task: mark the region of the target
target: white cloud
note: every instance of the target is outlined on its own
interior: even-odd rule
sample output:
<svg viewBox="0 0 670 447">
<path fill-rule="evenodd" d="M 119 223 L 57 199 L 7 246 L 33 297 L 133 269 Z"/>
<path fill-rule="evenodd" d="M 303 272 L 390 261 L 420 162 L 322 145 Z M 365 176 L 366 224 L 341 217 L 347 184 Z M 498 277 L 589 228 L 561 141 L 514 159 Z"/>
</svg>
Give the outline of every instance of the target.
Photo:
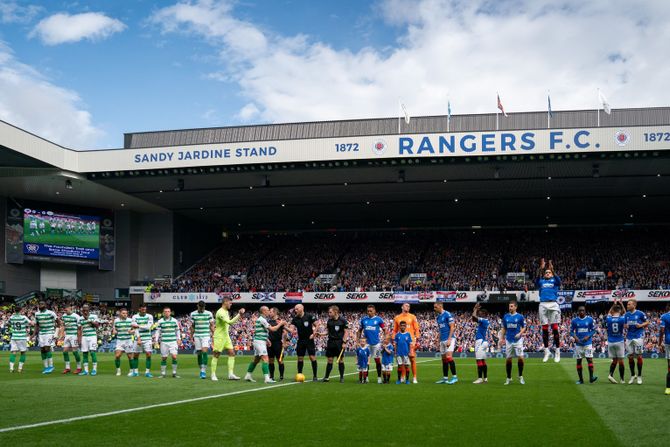
<svg viewBox="0 0 670 447">
<path fill-rule="evenodd" d="M 248 122 L 258 117 L 260 113 L 260 111 L 257 106 L 253 103 L 248 103 L 238 112 L 237 116 L 240 120 L 244 122 Z"/>
<path fill-rule="evenodd" d="M 508 111 L 545 110 L 547 89 L 551 89 L 553 110 L 595 108 L 597 104 L 596 88 L 600 87 L 607 95 L 613 108 L 670 104 L 667 82 L 670 77 L 670 61 L 664 56 L 670 53 L 670 6 L 665 2 L 650 2 L 639 0 L 564 0 L 464 1 L 452 0 L 386 0 L 378 4 L 379 19 L 399 30 L 401 35 L 393 49 L 365 48 L 359 51 L 338 50 L 323 42 L 316 42 L 303 35 L 288 36 L 274 35 L 235 17 L 231 1 L 199 0 L 176 4 L 159 10 L 150 20 L 166 33 L 179 32 L 201 37 L 212 45 L 225 68 L 210 78 L 236 82 L 241 88 L 241 94 L 260 111 L 259 119 L 270 121 L 316 120 L 395 115 L 398 109 L 397 98 L 402 97 L 413 114 L 445 114 L 447 93 L 451 99 L 453 113 L 495 112 L 495 91 L 499 91 Z M 248 104 L 238 114 L 239 120 L 249 115 Z"/>
<path fill-rule="evenodd" d="M 114 34 L 122 31 L 126 28 L 125 24 L 118 20 L 97 12 L 89 12 L 79 14 L 71 15 L 64 13 L 60 13 L 52 15 L 40 21 L 30 33 L 29 37 L 39 37 L 45 45 L 56 45 L 76 42 L 86 39 L 94 41 L 103 40 Z"/>
<path fill-rule="evenodd" d="M 0 23 L 8 24 L 9 23 L 28 23 L 43 9 L 39 6 L 35 5 L 22 5 L 14 1 L 10 1 L 0 0 Z"/>
<path fill-rule="evenodd" d="M 33 68 L 18 61 L 6 45 L 0 42 L 0 119 L 50 140 L 68 147 L 90 150 L 104 133 L 92 123 L 90 113 L 83 108 L 79 97 L 75 92 L 54 85 Z"/>
</svg>

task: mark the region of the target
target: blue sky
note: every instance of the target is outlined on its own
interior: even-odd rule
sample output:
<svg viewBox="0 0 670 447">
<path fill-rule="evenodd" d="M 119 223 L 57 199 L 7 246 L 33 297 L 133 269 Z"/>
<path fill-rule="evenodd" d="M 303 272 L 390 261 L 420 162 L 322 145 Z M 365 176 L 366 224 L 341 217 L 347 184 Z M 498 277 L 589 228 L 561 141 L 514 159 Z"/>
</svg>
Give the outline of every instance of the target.
<svg viewBox="0 0 670 447">
<path fill-rule="evenodd" d="M 413 115 L 445 113 L 448 97 L 454 114 L 495 111 L 495 92 L 499 90 L 507 111 L 542 110 L 546 105 L 547 89 L 551 89 L 554 110 L 597 107 L 596 87 L 604 91 L 613 107 L 669 105 L 670 97 L 666 84 L 670 76 L 670 30 L 670 3 L 664 1 L 482 0 L 269 1 L 240 0 L 39 2 L 0 0 L 0 118 L 67 146 L 85 149 L 122 146 L 122 132 L 288 121 L 358 118 L 395 115 L 400 97 Z"/>
</svg>

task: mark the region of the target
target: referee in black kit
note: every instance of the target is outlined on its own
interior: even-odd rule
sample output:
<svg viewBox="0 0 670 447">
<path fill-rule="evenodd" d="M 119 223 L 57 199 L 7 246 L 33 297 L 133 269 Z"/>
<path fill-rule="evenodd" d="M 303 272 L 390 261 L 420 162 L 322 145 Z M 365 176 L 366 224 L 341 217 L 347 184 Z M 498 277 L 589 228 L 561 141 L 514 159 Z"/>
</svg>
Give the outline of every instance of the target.
<svg viewBox="0 0 670 447">
<path fill-rule="evenodd" d="M 317 319 L 311 314 L 306 314 L 302 304 L 297 304 L 294 308 L 294 316 L 290 323 L 297 329 L 298 338 L 296 352 L 298 358 L 297 365 L 298 373 L 302 374 L 304 365 L 304 357 L 307 352 L 311 363 L 313 374 L 313 381 L 318 381 L 317 375 L 318 365 L 316 359 L 315 337 L 317 333 L 317 327 L 316 329 Z"/>
<path fill-rule="evenodd" d="M 340 377 L 340 383 L 344 383 L 344 373 L 345 369 L 344 360 L 344 340 L 348 333 L 348 326 L 347 321 L 342 318 L 338 306 L 333 305 L 328 308 L 328 314 L 327 327 L 328 337 L 326 349 L 327 364 L 326 372 L 322 382 L 329 382 L 329 376 L 333 367 L 333 359 L 337 357 L 338 366 Z"/>
</svg>

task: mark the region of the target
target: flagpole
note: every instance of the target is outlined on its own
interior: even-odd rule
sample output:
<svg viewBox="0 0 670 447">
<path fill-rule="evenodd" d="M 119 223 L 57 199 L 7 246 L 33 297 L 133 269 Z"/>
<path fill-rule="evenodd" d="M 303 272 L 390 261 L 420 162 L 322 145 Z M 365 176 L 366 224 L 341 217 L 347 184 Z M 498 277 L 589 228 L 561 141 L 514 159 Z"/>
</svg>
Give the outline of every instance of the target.
<svg viewBox="0 0 670 447">
<path fill-rule="evenodd" d="M 547 128 L 550 129 L 551 127 L 550 121 L 551 117 L 550 98 L 550 92 L 548 89 L 548 101 L 547 120 Z"/>
<path fill-rule="evenodd" d="M 598 99 L 597 116 L 597 127 L 600 127 L 600 90 L 599 88 L 597 89 L 598 95 Z"/>
<path fill-rule="evenodd" d="M 500 101 L 499 96 L 499 92 L 496 92 L 496 131 L 500 130 L 499 129 L 499 109 L 498 105 Z"/>
<path fill-rule="evenodd" d="M 401 123 L 402 107 L 400 97 L 399 100 L 399 104 L 398 102 L 399 107 L 398 126 L 398 134 L 402 133 L 401 132 Z"/>
<path fill-rule="evenodd" d="M 448 96 L 447 106 L 448 104 L 447 117 L 447 133 L 449 133 L 450 129 L 450 119 L 451 115 L 450 110 L 450 103 L 449 98 Z"/>
</svg>

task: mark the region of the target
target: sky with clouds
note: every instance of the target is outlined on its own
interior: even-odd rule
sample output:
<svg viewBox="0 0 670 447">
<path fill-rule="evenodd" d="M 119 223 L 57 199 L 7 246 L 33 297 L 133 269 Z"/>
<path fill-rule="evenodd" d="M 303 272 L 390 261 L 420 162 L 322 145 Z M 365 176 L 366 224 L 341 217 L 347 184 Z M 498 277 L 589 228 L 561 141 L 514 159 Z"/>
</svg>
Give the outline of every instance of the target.
<svg viewBox="0 0 670 447">
<path fill-rule="evenodd" d="M 377 0 L 177 0 L 60 1 L 0 0 L 0 119 L 69 147 L 84 149 L 122 146 L 122 132 L 263 123 L 395 116 L 401 97 L 411 115 L 445 114 L 449 97 L 453 114 L 493 112 L 498 90 L 508 112 L 546 109 L 548 90 L 554 110 L 597 108 L 597 87 L 603 90 L 613 108 L 670 105 L 670 26 L 670 3 L 666 0 Z"/>
</svg>

